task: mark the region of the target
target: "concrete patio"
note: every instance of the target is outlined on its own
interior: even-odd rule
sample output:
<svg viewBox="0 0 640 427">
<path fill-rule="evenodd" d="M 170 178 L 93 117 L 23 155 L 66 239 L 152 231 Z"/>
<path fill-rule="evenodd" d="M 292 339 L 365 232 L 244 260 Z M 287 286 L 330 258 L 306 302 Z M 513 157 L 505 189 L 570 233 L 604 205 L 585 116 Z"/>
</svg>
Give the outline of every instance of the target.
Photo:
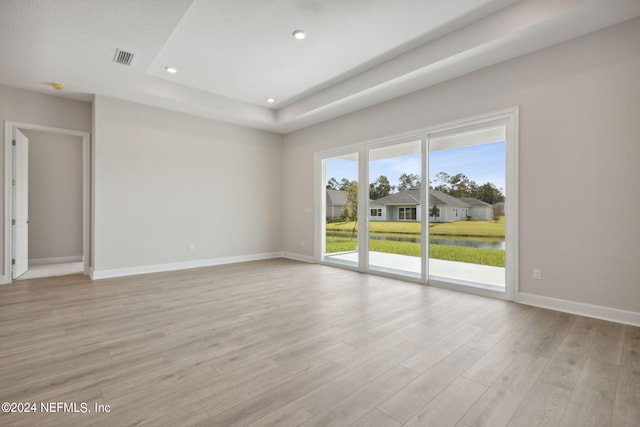
<svg viewBox="0 0 640 427">
<path fill-rule="evenodd" d="M 429 259 L 429 277 L 435 279 L 440 278 L 444 280 L 450 279 L 456 281 L 501 288 L 505 288 L 505 269 L 501 267 L 496 267 L 460 262 Z M 421 258 L 409 256 L 378 252 L 369 252 L 369 269 L 378 271 L 406 275 L 412 277 L 420 277 L 421 269 Z M 325 260 L 343 265 L 353 266 L 357 265 L 358 257 L 358 252 L 343 252 L 325 255 Z"/>
</svg>

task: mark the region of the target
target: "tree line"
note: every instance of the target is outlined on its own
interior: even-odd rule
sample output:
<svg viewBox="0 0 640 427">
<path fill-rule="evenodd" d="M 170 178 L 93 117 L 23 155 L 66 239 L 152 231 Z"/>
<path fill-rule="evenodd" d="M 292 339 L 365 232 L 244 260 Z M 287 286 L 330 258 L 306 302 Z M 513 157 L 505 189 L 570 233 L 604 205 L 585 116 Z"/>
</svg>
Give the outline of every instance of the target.
<svg viewBox="0 0 640 427">
<path fill-rule="evenodd" d="M 465 175 L 461 173 L 450 175 L 445 172 L 440 172 L 436 175 L 434 180 L 429 182 L 429 189 L 437 190 L 457 198 L 469 197 L 478 199 L 492 205 L 504 201 L 504 195 L 501 189 L 494 184 L 489 182 L 479 185 Z M 392 185 L 387 177 L 382 175 L 373 182 L 369 184 L 369 196 L 371 200 L 376 200 L 391 194 L 413 188 L 421 187 L 422 181 L 420 175 L 409 173 L 402 173 L 398 180 L 398 185 Z M 328 180 L 326 187 L 328 189 L 347 191 L 347 197 L 356 198 L 352 201 L 357 201 L 357 190 L 358 186 L 357 181 L 351 181 L 345 178 L 340 181 L 333 177 Z"/>
</svg>

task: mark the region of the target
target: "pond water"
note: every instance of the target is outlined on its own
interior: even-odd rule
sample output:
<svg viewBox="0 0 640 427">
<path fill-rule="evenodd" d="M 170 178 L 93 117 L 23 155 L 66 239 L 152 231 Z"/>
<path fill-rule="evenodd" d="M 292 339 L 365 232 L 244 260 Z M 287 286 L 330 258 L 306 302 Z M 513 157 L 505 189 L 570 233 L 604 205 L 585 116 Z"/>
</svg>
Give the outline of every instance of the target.
<svg viewBox="0 0 640 427">
<path fill-rule="evenodd" d="M 436 244 L 454 246 L 462 246 L 478 248 L 485 248 L 505 250 L 505 239 L 458 236 L 430 236 L 429 240 L 430 244 Z M 370 233 L 370 239 L 375 240 L 386 240 L 417 243 L 421 242 L 421 238 L 414 235 L 387 233 Z M 354 238 L 352 232 L 327 232 L 328 237 Z"/>
<path fill-rule="evenodd" d="M 430 236 L 430 244 L 435 244 L 455 246 L 464 246 L 478 248 L 485 248 L 505 250 L 505 239 L 477 238 L 457 236 L 448 236 L 444 237 L 438 236 Z"/>
</svg>

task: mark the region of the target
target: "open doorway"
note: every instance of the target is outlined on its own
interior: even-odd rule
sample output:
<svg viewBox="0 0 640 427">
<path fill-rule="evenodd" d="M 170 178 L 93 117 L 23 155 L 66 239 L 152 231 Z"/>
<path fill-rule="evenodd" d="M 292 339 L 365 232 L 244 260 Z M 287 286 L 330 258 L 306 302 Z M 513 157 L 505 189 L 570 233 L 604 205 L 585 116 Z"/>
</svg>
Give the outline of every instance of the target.
<svg viewBox="0 0 640 427">
<path fill-rule="evenodd" d="M 85 132 L 11 122 L 5 123 L 5 232 L 4 283 L 15 280 L 83 273 L 89 274 L 89 134 Z"/>
</svg>

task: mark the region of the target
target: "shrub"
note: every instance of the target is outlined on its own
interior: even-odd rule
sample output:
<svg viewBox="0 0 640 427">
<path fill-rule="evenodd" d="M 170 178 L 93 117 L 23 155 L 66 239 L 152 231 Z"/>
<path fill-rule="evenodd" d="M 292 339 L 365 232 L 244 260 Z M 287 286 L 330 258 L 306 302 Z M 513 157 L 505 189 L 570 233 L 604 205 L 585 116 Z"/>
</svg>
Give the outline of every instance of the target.
<svg viewBox="0 0 640 427">
<path fill-rule="evenodd" d="M 346 218 L 342 217 L 327 218 L 326 221 L 327 224 L 336 223 L 346 222 L 347 221 Z"/>
</svg>

